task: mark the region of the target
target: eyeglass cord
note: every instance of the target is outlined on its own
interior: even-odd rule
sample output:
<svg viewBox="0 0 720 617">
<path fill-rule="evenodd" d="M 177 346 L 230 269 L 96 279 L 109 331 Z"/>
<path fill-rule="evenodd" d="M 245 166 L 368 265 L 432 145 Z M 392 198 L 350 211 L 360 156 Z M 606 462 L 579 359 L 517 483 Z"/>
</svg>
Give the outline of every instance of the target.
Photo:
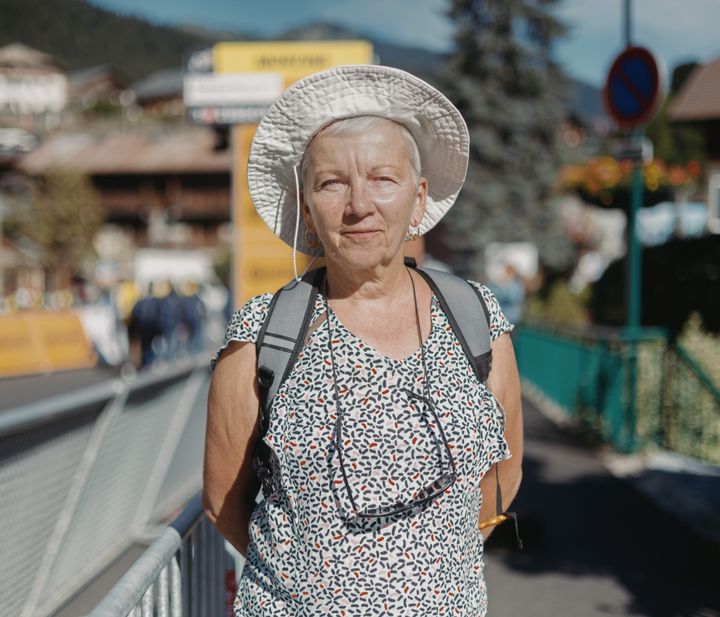
<svg viewBox="0 0 720 617">
<path fill-rule="evenodd" d="M 422 399 L 431 411 L 434 418 L 447 451 L 454 475 L 457 473 L 454 459 L 451 454 L 448 442 L 430 395 L 429 381 L 424 348 L 415 283 L 411 271 L 407 269 L 411 284 L 423 375 L 423 385 L 424 395 L 418 395 L 409 389 L 405 389 L 411 397 Z M 338 378 L 332 342 L 333 336 L 330 307 L 328 298 L 329 288 L 326 277 L 324 283 L 325 290 L 324 300 L 328 338 L 328 347 L 333 380 L 333 386 L 336 408 L 335 445 L 341 469 L 344 469 L 344 465 L 342 445 L 342 428 L 343 412 L 338 385 Z M 523 544 L 519 532 L 517 516 L 515 512 L 503 512 L 502 505 L 502 493 L 499 478 L 498 464 L 495 468 L 496 478 L 496 524 L 508 519 L 513 519 L 518 548 L 523 549 Z M 357 513 L 359 509 L 353 497 L 347 477 L 343 470 L 342 476 L 343 482 L 353 509 Z"/>
<path fill-rule="evenodd" d="M 335 445 L 341 469 L 344 469 L 344 465 L 342 445 L 342 429 L 343 413 L 338 385 L 338 378 L 332 342 L 333 336 L 331 321 L 331 315 L 328 298 L 329 288 L 326 276 L 324 283 L 325 290 L 324 299 L 328 337 L 328 347 L 333 380 L 333 387 L 337 413 L 335 431 Z M 425 396 L 419 396 L 408 390 L 409 394 L 425 400 L 431 411 L 438 426 L 440 433 L 449 455 L 453 473 L 456 473 L 455 463 L 450 451 L 447 440 L 434 408 L 434 404 L 430 398 L 428 379 L 419 313 L 415 284 L 410 270 L 406 268 L 410 279 L 412 290 L 423 373 L 423 381 Z M 353 497 L 346 474 L 342 472 L 342 479 L 352 506 L 356 513 L 359 509 Z"/>
</svg>

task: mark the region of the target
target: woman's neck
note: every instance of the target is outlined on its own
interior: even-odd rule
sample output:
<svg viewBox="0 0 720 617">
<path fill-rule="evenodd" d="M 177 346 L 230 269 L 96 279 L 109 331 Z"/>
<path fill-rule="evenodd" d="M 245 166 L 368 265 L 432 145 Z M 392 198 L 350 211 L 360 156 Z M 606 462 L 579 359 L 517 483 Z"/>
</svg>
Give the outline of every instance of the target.
<svg viewBox="0 0 720 617">
<path fill-rule="evenodd" d="M 352 269 L 331 262 L 327 262 L 327 272 L 326 289 L 329 299 L 354 301 L 359 300 L 379 300 L 393 296 L 400 290 L 405 289 L 407 276 L 404 260 L 401 256 L 386 265 L 382 264 L 370 269 Z"/>
</svg>

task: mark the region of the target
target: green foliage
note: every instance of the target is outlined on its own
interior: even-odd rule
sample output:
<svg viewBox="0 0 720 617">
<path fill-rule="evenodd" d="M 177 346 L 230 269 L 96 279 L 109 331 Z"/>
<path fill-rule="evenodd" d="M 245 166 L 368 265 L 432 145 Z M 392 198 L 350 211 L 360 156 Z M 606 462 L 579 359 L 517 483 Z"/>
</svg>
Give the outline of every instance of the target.
<svg viewBox="0 0 720 617">
<path fill-rule="evenodd" d="M 452 0 L 449 14 L 456 26 L 456 51 L 450 58 L 442 87 L 464 116 L 470 130 L 471 156 L 467 182 L 456 204 L 445 219 L 447 244 L 454 255 L 457 269 L 469 277 L 481 271 L 484 248 L 492 241 L 534 241 L 538 245 L 541 259 L 552 267 L 563 268 L 573 259 L 573 252 L 561 231 L 555 211 L 547 202 L 556 178 L 559 157 L 556 138 L 563 115 L 564 76 L 550 55 L 553 42 L 565 29 L 550 13 L 556 0 L 541 2 L 529 0 Z"/>
<path fill-rule="evenodd" d="M 46 176 L 41 186 L 37 187 L 29 201 L 14 203 L 10 227 L 16 239 L 27 239 L 40 250 L 43 266 L 53 275 L 55 286 L 59 288 L 68 283 L 70 276 L 80 272 L 85 259 L 94 252 L 93 241 L 102 224 L 102 216 L 98 197 L 87 178 L 79 173 L 64 171 L 53 171 Z"/>
<path fill-rule="evenodd" d="M 88 2 L 76 0 L 1 0 L 0 5 L 0 46 L 19 42 L 54 56 L 61 60 L 69 71 L 101 64 L 107 64 L 120 68 L 133 80 L 163 68 L 180 66 L 186 53 L 192 49 L 209 45 L 208 38 L 167 27 L 156 26 L 137 18 L 118 15 L 96 7 Z"/>
<path fill-rule="evenodd" d="M 696 361 L 716 386 L 720 388 L 720 364 L 718 360 L 720 356 L 720 335 L 710 333 L 704 328 L 702 318 L 698 312 L 691 313 L 678 338 L 678 342 Z"/>
<path fill-rule="evenodd" d="M 572 292 L 568 287 L 566 282 L 558 279 L 545 290 L 529 297 L 526 303 L 524 319 L 531 323 L 539 323 L 556 326 L 586 326 L 590 321 L 586 305 L 589 298 L 589 292 L 587 288 L 579 294 Z"/>
<path fill-rule="evenodd" d="M 95 102 L 90 108 L 86 110 L 85 115 L 90 118 L 107 118 L 119 116 L 122 112 L 122 107 L 108 100 L 102 100 L 102 99 Z"/>
</svg>

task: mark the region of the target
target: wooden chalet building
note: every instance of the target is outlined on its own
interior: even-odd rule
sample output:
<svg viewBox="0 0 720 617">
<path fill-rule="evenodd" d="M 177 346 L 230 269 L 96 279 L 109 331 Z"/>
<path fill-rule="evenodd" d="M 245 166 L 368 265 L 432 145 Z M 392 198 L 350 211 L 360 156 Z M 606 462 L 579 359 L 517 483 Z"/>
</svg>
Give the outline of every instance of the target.
<svg viewBox="0 0 720 617">
<path fill-rule="evenodd" d="M 211 250 L 227 244 L 231 197 L 231 150 L 217 148 L 217 136 L 212 130 L 202 127 L 176 124 L 101 135 L 86 133 L 62 133 L 49 138 L 19 162 L 18 168 L 30 177 L 41 177 L 53 169 L 67 169 L 81 172 L 90 178 L 99 195 L 106 222 L 103 238 L 109 238 L 125 252 L 139 248 L 196 249 Z"/>
</svg>

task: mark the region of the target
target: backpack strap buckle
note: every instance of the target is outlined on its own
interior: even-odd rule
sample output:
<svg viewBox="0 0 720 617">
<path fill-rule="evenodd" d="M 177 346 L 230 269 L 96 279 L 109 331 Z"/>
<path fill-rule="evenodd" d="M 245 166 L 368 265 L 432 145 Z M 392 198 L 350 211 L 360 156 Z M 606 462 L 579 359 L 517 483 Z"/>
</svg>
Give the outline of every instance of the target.
<svg viewBox="0 0 720 617">
<path fill-rule="evenodd" d="M 263 390 L 267 390 L 272 384 L 274 379 L 274 371 L 269 368 L 265 366 L 259 366 L 257 373 L 257 379 L 259 387 Z"/>
<path fill-rule="evenodd" d="M 270 454 L 268 446 L 263 440 L 258 440 L 255 446 L 253 456 L 253 467 L 256 474 L 261 483 L 263 493 L 267 499 L 274 491 L 273 474 L 270 465 Z"/>
</svg>

